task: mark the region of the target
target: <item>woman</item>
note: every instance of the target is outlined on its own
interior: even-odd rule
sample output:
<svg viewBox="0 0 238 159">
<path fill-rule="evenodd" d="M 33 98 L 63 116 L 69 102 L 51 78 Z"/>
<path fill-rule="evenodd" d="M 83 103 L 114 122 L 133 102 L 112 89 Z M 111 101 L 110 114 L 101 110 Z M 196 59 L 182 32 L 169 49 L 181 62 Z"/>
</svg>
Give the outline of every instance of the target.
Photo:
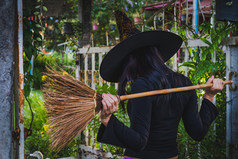
<svg viewBox="0 0 238 159">
<path fill-rule="evenodd" d="M 100 114 L 100 118 L 102 123 L 97 136 L 98 141 L 126 148 L 125 154 L 125 158 L 144 158 L 148 159 L 153 158 L 163 158 L 176 159 L 178 154 L 176 141 L 178 125 L 182 117 L 184 123 L 185 129 L 192 138 L 199 141 L 203 139 L 207 132 L 210 125 L 219 113 L 217 109 L 212 102 L 214 95 L 223 88 L 223 81 L 212 76 L 206 83 L 213 83 L 213 87 L 206 90 L 200 112 L 198 112 L 197 99 L 195 91 L 191 91 L 162 95 L 158 95 L 128 100 L 127 109 L 131 124 L 129 128 L 122 123 L 112 114 L 118 110 L 119 101 L 116 96 L 108 94 L 103 94 L 103 101 L 102 99 L 103 108 Z M 174 72 L 167 67 L 164 63 L 177 51 L 181 44 L 180 37 L 171 33 L 158 32 L 160 36 L 159 44 L 147 45 L 154 41 L 146 42 L 146 40 L 154 39 L 150 31 L 148 38 L 145 33 L 134 32 L 111 50 L 101 63 L 100 74 L 105 80 L 113 82 L 119 82 L 118 94 L 124 94 L 128 93 L 126 88 L 130 83 L 131 89 L 130 93 L 136 93 L 154 90 L 187 86 L 192 84 L 189 79 L 182 75 Z M 117 23 L 121 18 L 124 23 L 127 18 L 124 13 L 117 12 Z M 173 42 L 170 47 L 162 42 L 168 39 Z M 140 38 L 143 43 L 139 44 Z M 128 45 L 133 48 L 127 49 Z M 158 34 L 154 36 L 158 39 Z M 135 45 L 132 43 L 136 41 Z M 123 30 L 125 30 L 125 24 Z"/>
</svg>

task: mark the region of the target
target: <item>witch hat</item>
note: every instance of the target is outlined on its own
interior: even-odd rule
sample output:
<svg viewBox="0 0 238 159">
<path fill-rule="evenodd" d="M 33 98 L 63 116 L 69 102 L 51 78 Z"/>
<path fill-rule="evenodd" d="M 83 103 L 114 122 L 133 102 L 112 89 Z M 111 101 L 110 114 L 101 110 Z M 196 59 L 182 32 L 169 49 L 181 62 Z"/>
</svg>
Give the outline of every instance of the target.
<svg viewBox="0 0 238 159">
<path fill-rule="evenodd" d="M 165 62 L 171 58 L 178 50 L 183 42 L 181 37 L 173 33 L 164 31 L 147 31 L 143 32 L 139 31 L 136 27 L 124 12 L 119 11 L 115 11 L 115 15 L 118 29 L 120 36 L 120 40 L 121 42 L 111 49 L 108 53 L 104 58 L 100 66 L 100 74 L 103 79 L 109 82 L 118 82 L 121 75 L 123 71 L 124 64 L 126 57 L 135 50 L 144 47 L 156 47 L 159 51 L 160 55 Z"/>
</svg>

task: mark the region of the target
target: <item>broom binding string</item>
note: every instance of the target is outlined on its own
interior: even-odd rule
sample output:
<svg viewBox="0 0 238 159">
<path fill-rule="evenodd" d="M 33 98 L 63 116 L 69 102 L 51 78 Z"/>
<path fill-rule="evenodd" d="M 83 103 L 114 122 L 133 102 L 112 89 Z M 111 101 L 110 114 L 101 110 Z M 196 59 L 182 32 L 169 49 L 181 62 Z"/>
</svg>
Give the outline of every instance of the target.
<svg viewBox="0 0 238 159">
<path fill-rule="evenodd" d="M 96 97 L 96 93 L 98 92 L 95 91 L 93 98 L 95 106 L 94 115 L 96 115 L 96 112 L 95 111 L 97 106 Z"/>
</svg>

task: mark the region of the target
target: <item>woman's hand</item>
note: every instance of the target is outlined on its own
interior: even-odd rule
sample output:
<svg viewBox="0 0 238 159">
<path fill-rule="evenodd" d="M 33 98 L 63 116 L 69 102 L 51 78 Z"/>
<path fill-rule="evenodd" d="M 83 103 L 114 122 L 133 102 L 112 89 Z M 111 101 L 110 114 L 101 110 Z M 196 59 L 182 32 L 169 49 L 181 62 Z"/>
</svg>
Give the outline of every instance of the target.
<svg viewBox="0 0 238 159">
<path fill-rule="evenodd" d="M 212 102 L 214 97 L 217 93 L 223 89 L 224 84 L 223 80 L 222 80 L 218 78 L 214 78 L 214 76 L 212 76 L 208 79 L 207 84 L 212 83 L 213 83 L 213 86 L 209 88 L 207 88 L 205 89 L 205 93 L 204 98 L 205 98 L 211 101 Z"/>
<path fill-rule="evenodd" d="M 117 111 L 118 109 L 119 99 L 114 95 L 102 93 L 104 94 L 102 94 L 103 100 L 102 99 L 103 108 L 100 113 L 100 118 L 102 123 L 103 123 L 106 127 L 108 123 L 112 114 L 113 113 Z"/>
</svg>

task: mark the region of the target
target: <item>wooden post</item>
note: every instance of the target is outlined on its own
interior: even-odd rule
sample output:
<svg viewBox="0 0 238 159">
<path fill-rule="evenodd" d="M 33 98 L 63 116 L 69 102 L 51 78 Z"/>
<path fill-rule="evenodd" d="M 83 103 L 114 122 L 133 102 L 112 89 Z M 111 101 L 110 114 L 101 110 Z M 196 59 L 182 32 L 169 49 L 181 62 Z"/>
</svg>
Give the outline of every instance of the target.
<svg viewBox="0 0 238 159">
<path fill-rule="evenodd" d="M 0 31 L 1 29 L 0 37 L 0 72 L 1 70 L 0 79 L 0 89 L 1 87 L 0 94 L 0 133 L 0 159 L 9 159 L 13 158 L 13 147 L 12 140 L 13 142 L 12 135 L 13 126 L 14 120 L 13 122 L 14 109 L 13 105 L 14 105 L 13 91 L 14 71 L 14 55 L 17 55 L 17 38 L 16 40 L 17 34 L 17 20 L 16 5 L 17 1 L 13 0 L 1 0 L 0 7 L 1 14 L 0 15 Z"/>
<path fill-rule="evenodd" d="M 231 37 L 228 44 L 227 43 L 228 50 L 226 54 L 227 73 L 226 77 L 227 79 L 231 78 L 234 82 L 233 86 L 232 87 L 226 86 L 227 92 L 227 107 L 226 105 L 227 111 L 227 121 L 226 126 L 227 124 L 226 133 L 226 145 L 227 149 L 226 153 L 226 157 L 230 159 L 237 159 L 238 157 L 238 91 L 236 87 L 235 88 L 235 83 L 237 86 L 238 82 L 238 78 L 237 80 L 238 74 L 238 67 L 237 63 L 238 59 L 238 45 L 237 40 L 238 42 L 238 38 L 237 36 L 235 37 Z"/>
<path fill-rule="evenodd" d="M 183 61 L 188 62 L 189 58 L 189 52 L 188 48 L 185 48 L 185 60 Z M 188 72 L 189 70 L 187 66 L 185 68 L 185 76 L 188 76 Z"/>
<path fill-rule="evenodd" d="M 17 35 L 18 46 L 17 48 L 18 52 L 18 56 L 16 62 L 18 67 L 14 69 L 18 72 L 17 76 L 18 74 L 17 80 L 13 83 L 17 83 L 18 85 L 19 86 L 14 89 L 18 91 L 15 94 L 17 97 L 15 105 L 15 111 L 17 108 L 19 112 L 16 114 L 18 118 L 18 119 L 16 122 L 17 127 L 21 128 L 20 129 L 19 141 L 18 146 L 19 156 L 18 154 L 18 159 L 22 159 L 26 158 L 24 156 L 24 119 L 24 79 L 23 60 L 23 0 L 17 0 L 18 19 L 18 30 Z"/>
<path fill-rule="evenodd" d="M 157 16 L 154 16 L 154 22 L 153 20 L 154 26 L 154 30 L 157 30 L 156 23 Z"/>
<path fill-rule="evenodd" d="M 102 61 L 102 57 L 104 53 L 99 53 L 99 67 Z M 103 85 L 103 81 L 100 79 L 102 79 L 100 75 L 99 76 L 99 85 L 102 86 Z"/>
</svg>

